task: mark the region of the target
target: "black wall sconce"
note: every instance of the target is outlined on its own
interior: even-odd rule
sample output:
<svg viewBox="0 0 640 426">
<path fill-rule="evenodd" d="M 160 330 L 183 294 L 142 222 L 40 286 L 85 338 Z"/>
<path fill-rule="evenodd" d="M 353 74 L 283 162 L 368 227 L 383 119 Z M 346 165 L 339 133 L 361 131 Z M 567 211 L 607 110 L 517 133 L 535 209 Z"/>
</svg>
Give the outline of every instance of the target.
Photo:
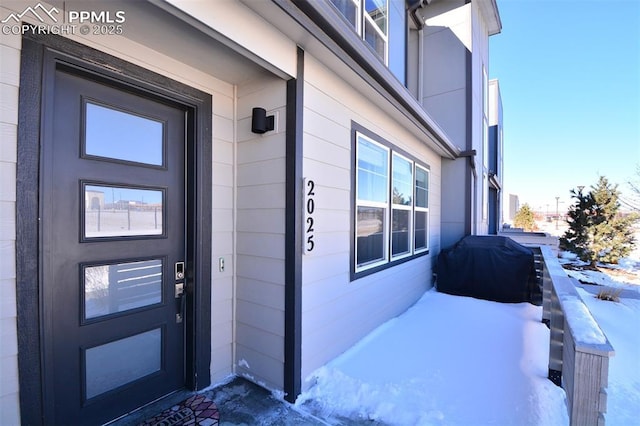
<svg viewBox="0 0 640 426">
<path fill-rule="evenodd" d="M 262 134 L 268 131 L 274 130 L 275 126 L 275 116 L 273 115 L 267 116 L 265 108 L 255 107 L 252 111 L 252 126 L 251 130 L 253 133 Z"/>
</svg>

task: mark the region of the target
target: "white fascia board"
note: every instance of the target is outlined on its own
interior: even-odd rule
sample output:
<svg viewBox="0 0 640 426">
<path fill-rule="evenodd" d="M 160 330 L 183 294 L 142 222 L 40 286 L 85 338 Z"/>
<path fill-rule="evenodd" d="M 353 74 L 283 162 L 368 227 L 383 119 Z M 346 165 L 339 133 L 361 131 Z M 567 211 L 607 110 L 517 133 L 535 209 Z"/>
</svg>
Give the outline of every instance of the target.
<svg viewBox="0 0 640 426">
<path fill-rule="evenodd" d="M 501 33 L 502 28 L 502 24 L 496 0 L 478 0 L 481 12 L 485 20 L 488 31 L 489 36 Z"/>
</svg>

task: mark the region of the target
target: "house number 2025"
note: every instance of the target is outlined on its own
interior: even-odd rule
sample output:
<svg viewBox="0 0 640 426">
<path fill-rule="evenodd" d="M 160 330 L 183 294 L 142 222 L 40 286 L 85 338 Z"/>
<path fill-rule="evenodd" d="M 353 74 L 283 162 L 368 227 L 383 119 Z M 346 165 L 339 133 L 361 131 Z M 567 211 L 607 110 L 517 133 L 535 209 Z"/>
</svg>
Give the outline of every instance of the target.
<svg viewBox="0 0 640 426">
<path fill-rule="evenodd" d="M 315 218 L 314 214 L 315 210 L 315 182 L 311 179 L 305 178 L 304 181 L 304 236 L 304 253 L 310 253 L 314 250 L 316 242 L 315 239 Z"/>
</svg>

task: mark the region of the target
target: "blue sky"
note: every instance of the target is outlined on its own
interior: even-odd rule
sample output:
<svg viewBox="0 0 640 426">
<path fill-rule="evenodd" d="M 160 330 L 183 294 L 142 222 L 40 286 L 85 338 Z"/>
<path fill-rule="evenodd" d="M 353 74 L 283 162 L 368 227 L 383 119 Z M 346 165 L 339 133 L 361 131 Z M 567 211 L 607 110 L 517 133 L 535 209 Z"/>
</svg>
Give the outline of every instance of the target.
<svg viewBox="0 0 640 426">
<path fill-rule="evenodd" d="M 535 209 L 555 211 L 556 196 L 560 197 L 560 210 L 571 204 L 569 191 L 579 185 L 590 187 L 603 175 L 628 193 L 626 182 L 634 179 L 636 168 L 640 163 L 640 0 L 497 0 L 503 27 L 502 32 L 490 38 L 490 78 L 499 78 L 504 112 L 504 192 L 518 194 L 521 204 L 526 202 Z"/>
</svg>

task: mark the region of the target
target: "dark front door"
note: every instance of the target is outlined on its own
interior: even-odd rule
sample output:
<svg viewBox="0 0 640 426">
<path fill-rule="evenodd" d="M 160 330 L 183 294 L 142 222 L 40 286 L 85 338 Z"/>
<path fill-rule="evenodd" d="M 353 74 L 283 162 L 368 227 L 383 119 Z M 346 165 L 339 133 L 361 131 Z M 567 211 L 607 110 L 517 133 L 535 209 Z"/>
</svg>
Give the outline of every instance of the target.
<svg viewBox="0 0 640 426">
<path fill-rule="evenodd" d="M 42 276 L 44 303 L 45 382 L 56 424 L 100 424 L 185 386 L 184 301 L 181 290 L 186 274 L 185 219 L 185 108 L 150 93 L 121 88 L 105 78 L 59 66 L 53 74 L 52 88 L 45 98 L 42 176 Z"/>
</svg>

